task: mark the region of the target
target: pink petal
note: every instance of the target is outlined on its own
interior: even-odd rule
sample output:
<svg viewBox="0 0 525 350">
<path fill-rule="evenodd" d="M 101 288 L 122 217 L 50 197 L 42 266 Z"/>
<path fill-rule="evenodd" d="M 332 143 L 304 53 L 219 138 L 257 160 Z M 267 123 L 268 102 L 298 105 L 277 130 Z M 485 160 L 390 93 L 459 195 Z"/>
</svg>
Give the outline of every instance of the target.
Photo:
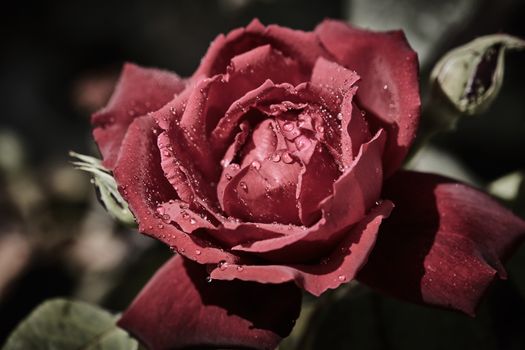
<svg viewBox="0 0 525 350">
<path fill-rule="evenodd" d="M 232 31 L 225 36 L 221 34 L 214 41 L 210 46 L 199 67 L 193 76 L 193 79 L 198 79 L 202 76 L 211 76 L 225 72 L 231 58 L 260 46 L 266 45 L 270 45 L 281 52 L 286 56 L 291 57 L 299 63 L 305 75 L 309 74 L 309 72 L 315 61 L 320 56 L 329 56 L 319 43 L 316 37 L 313 33 L 300 31 L 274 25 L 266 27 L 260 23 L 256 18 L 245 28 L 239 28 Z"/>
<path fill-rule="evenodd" d="M 219 120 L 217 125 L 211 134 L 211 138 L 210 142 L 214 149 L 218 150 L 217 152 L 221 153 L 225 151 L 229 145 L 230 140 L 233 139 L 236 129 L 243 119 L 249 120 L 251 114 L 247 113 L 251 108 L 256 107 L 262 104 L 267 104 L 278 103 L 290 99 L 299 99 L 293 86 L 287 83 L 275 84 L 270 80 L 269 79 L 253 90 L 248 92 L 232 104 L 225 113 L 223 118 Z"/>
<path fill-rule="evenodd" d="M 93 115 L 91 121 L 94 129 L 93 134 L 104 160 L 104 166 L 112 170 L 118 157 L 122 140 L 130 123 L 137 117 L 142 116 L 161 107 L 184 89 L 186 83 L 175 74 L 161 70 L 150 68 L 143 68 L 127 62 L 123 68 L 119 81 L 107 106 Z"/>
<path fill-rule="evenodd" d="M 284 265 L 253 265 L 223 264 L 211 271 L 211 277 L 215 279 L 228 280 L 237 279 L 247 281 L 255 281 L 261 283 L 281 283 L 293 281 L 300 287 L 313 294 L 318 296 L 328 289 L 333 289 L 344 283 L 351 281 L 365 262 L 374 245 L 379 227 L 383 219 L 389 215 L 393 207 L 391 201 L 384 201 L 371 210 L 369 214 L 349 231 L 341 242 L 327 257 L 316 264 L 306 265 L 302 264 Z"/>
<path fill-rule="evenodd" d="M 382 227 L 377 244 L 366 265 L 358 278 L 373 287 L 400 298 L 415 302 L 457 309 L 472 315 L 485 291 L 498 275 L 504 279 L 505 271 L 502 264 L 518 246 L 525 236 L 525 222 L 485 194 L 475 189 L 440 176 L 413 172 L 401 172 L 392 177 L 385 185 L 384 197 L 393 200 L 396 206 L 391 218 Z"/>
<path fill-rule="evenodd" d="M 301 166 L 297 161 L 290 158 L 290 163 L 282 160 L 276 162 L 272 159 L 265 159 L 259 162 L 257 167 L 249 165 L 244 168 L 231 179 L 225 188 L 222 201 L 224 211 L 229 215 L 247 221 L 266 223 L 277 222 L 287 224 L 296 224 L 300 223 L 295 195 Z"/>
<path fill-rule="evenodd" d="M 308 162 L 304 162 L 302 171 L 299 179 L 298 196 L 297 200 L 298 202 L 301 221 L 304 225 L 308 226 L 320 219 L 321 210 L 320 203 L 326 198 L 333 194 L 333 184 L 341 174 L 338 169 L 337 165 L 330 154 L 323 145 L 322 143 L 316 143 L 311 145 L 312 151 Z"/>
<path fill-rule="evenodd" d="M 342 101 L 342 98 L 350 92 L 353 86 L 360 78 L 357 72 L 345 68 L 337 63 L 325 59 L 321 57 L 316 62 L 312 72 L 310 82 L 323 88 L 330 90 L 332 94 L 336 96 L 339 100 L 339 105 Z"/>
<path fill-rule="evenodd" d="M 359 83 L 358 100 L 360 105 L 368 114 L 368 119 L 374 119 L 378 126 L 386 129 L 389 135 L 385 156 L 385 173 L 388 177 L 400 166 L 415 136 L 420 116 L 420 105 L 417 55 L 410 47 L 401 31 L 379 33 L 355 28 L 343 22 L 332 20 L 325 20 L 314 30 L 321 42 L 328 51 L 335 57 L 336 61 L 348 68 L 357 72 L 362 79 Z"/>
<path fill-rule="evenodd" d="M 231 248 L 235 251 L 251 252 L 270 260 L 280 262 L 297 262 L 312 259 L 326 254 L 341 238 L 349 227 L 363 219 L 367 210 L 373 206 L 375 201 L 379 200 L 383 178 L 382 173 L 381 162 L 385 139 L 384 132 L 380 131 L 369 143 L 364 144 L 352 167 L 345 172 L 333 185 L 333 195 L 319 204 L 322 211 L 322 218 L 313 226 L 305 230 L 297 230 L 292 234 L 281 237 L 272 238 L 238 246 Z"/>
<path fill-rule="evenodd" d="M 188 99 L 186 107 L 180 121 L 183 139 L 176 142 L 185 142 L 188 154 L 192 154 L 199 169 L 209 180 L 217 177 L 217 161 L 214 156 L 222 156 L 223 148 L 219 149 L 210 146 L 209 135 L 221 120 L 230 118 L 225 115 L 235 101 L 245 96 L 245 94 L 259 87 L 268 79 L 277 83 L 284 82 L 295 84 L 300 82 L 302 78 L 296 63 L 266 45 L 241 54 L 232 58 L 226 74 L 198 81 Z M 247 108 L 241 110 L 242 116 L 248 112 Z"/>
<path fill-rule="evenodd" d="M 275 349 L 281 339 L 290 333 L 299 314 L 301 306 L 301 292 L 292 284 L 267 285 L 237 281 L 232 282 L 218 281 L 208 282 L 205 267 L 176 256 L 159 269 L 118 321 L 118 325 L 127 330 L 140 339 L 149 349 L 226 348 Z"/>
<path fill-rule="evenodd" d="M 211 244 L 201 232 L 195 232 L 190 236 L 182 231 L 172 224 L 165 223 L 161 215 L 157 212 L 157 208 L 162 204 L 179 198 L 172 185 L 166 180 L 160 165 L 161 161 L 156 135 L 160 131 L 150 116 L 143 116 L 135 119 L 131 124 L 122 143 L 121 153 L 114 170 L 114 175 L 122 195 L 129 205 L 139 225 L 139 230 L 165 243 L 185 256 L 200 263 L 217 263 L 221 261 L 239 261 L 239 258 Z"/>
</svg>

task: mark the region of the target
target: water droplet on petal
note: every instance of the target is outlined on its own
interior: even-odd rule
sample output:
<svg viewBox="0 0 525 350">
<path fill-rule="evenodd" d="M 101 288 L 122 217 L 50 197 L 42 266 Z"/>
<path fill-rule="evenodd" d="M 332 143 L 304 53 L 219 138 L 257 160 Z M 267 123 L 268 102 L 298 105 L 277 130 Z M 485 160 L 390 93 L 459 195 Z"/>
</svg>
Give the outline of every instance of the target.
<svg viewBox="0 0 525 350">
<path fill-rule="evenodd" d="M 245 268 L 241 265 L 239 265 L 236 267 L 237 271 L 242 272 L 244 269 Z"/>
<path fill-rule="evenodd" d="M 338 278 L 338 280 L 342 282 L 345 281 L 346 277 L 343 275 L 339 275 Z"/>
<path fill-rule="evenodd" d="M 228 263 L 226 261 L 222 261 L 220 262 L 219 262 L 218 266 L 219 270 L 223 271 L 227 269 L 228 267 Z"/>
<path fill-rule="evenodd" d="M 337 119 L 340 120 L 344 119 L 343 118 L 343 117 L 342 113 L 338 113 L 337 115 Z"/>
<path fill-rule="evenodd" d="M 213 280 L 211 276 L 207 276 L 206 278 L 206 282 L 211 283 Z"/>
<path fill-rule="evenodd" d="M 279 162 L 281 160 L 281 156 L 278 154 L 276 153 L 272 155 L 271 160 L 274 162 Z"/>
<path fill-rule="evenodd" d="M 196 220 L 193 218 L 190 219 L 190 224 L 196 224 Z"/>
<path fill-rule="evenodd" d="M 201 251 L 197 249 L 195 252 L 196 255 L 201 255 Z"/>
<path fill-rule="evenodd" d="M 287 122 L 283 124 L 283 130 L 286 131 L 292 131 L 294 128 L 294 124 L 291 122 Z"/>
<path fill-rule="evenodd" d="M 246 193 L 248 190 L 247 184 L 243 181 L 242 180 L 239 184 L 239 185 Z"/>
<path fill-rule="evenodd" d="M 232 176 L 229 174 L 225 174 L 225 177 L 228 181 L 232 179 Z"/>
<path fill-rule="evenodd" d="M 307 136 L 302 135 L 297 138 L 296 138 L 294 142 L 298 150 L 302 150 L 308 148 L 311 144 L 311 142 Z"/>
<path fill-rule="evenodd" d="M 259 170 L 261 167 L 261 163 L 258 161 L 253 161 L 251 164 L 251 165 L 255 170 Z"/>
<path fill-rule="evenodd" d="M 284 152 L 282 155 L 282 158 L 283 162 L 289 164 L 293 162 L 293 158 L 291 156 L 288 152 Z"/>
</svg>

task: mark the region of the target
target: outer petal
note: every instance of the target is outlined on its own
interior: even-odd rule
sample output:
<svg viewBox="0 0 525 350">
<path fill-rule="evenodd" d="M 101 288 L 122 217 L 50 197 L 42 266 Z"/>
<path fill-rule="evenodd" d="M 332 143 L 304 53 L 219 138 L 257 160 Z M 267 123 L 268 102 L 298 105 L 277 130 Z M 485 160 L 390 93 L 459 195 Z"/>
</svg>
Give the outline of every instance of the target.
<svg viewBox="0 0 525 350">
<path fill-rule="evenodd" d="M 161 107 L 184 89 L 185 85 L 184 81 L 174 73 L 150 68 L 143 68 L 129 63 L 124 65 L 120 78 L 112 97 L 107 106 L 92 116 L 92 122 L 94 129 L 93 134 L 104 160 L 104 165 L 111 170 L 116 162 L 122 141 L 129 125 L 137 117 L 142 116 Z"/>
<path fill-rule="evenodd" d="M 420 105 L 417 55 L 410 47 L 401 31 L 378 33 L 354 28 L 343 22 L 331 20 L 325 20 L 314 30 L 321 42 L 339 63 L 357 72 L 361 78 L 359 84 L 358 101 L 379 126 L 388 130 L 389 137 L 385 154 L 385 175 L 390 175 L 400 166 L 415 136 L 420 116 Z"/>
<path fill-rule="evenodd" d="M 121 193 L 128 203 L 139 225 L 139 230 L 162 241 L 178 251 L 185 256 L 200 263 L 217 263 L 221 261 L 239 261 L 237 257 L 224 251 L 218 247 L 209 244 L 209 240 L 200 232 L 195 232 L 190 235 L 183 232 L 178 227 L 168 223 L 157 210 L 161 204 L 177 199 L 177 194 L 172 186 L 164 176 L 161 166 L 160 152 L 157 143 L 157 133 L 160 131 L 150 116 L 136 118 L 131 124 L 123 141 L 121 154 L 113 171 Z"/>
<path fill-rule="evenodd" d="M 274 48 L 280 51 L 287 56 L 296 59 L 302 67 L 302 70 L 307 74 L 319 56 L 330 57 L 330 54 L 326 52 L 320 44 L 317 38 L 313 33 L 300 31 L 274 25 L 266 27 L 255 18 L 246 28 L 239 28 L 232 31 L 225 36 L 220 34 L 210 46 L 199 67 L 193 76 L 193 79 L 197 79 L 202 76 L 212 76 L 216 74 L 224 73 L 231 58 L 257 47 L 269 44 Z"/>
<path fill-rule="evenodd" d="M 293 284 L 270 285 L 242 282 L 206 281 L 207 275 L 204 267 L 177 256 L 167 262 L 154 276 L 123 315 L 118 324 L 136 336 L 151 349 L 213 348 L 238 347 L 258 349 L 274 349 L 282 338 L 289 334 L 300 311 L 301 301 L 301 293 Z"/>
<path fill-rule="evenodd" d="M 357 272 L 365 262 L 374 245 L 379 228 L 383 219 L 389 215 L 393 207 L 391 201 L 384 201 L 370 211 L 365 218 L 348 231 L 341 242 L 326 258 L 315 264 L 307 265 L 300 264 L 284 265 L 259 265 L 261 266 L 230 264 L 221 264 L 210 274 L 213 278 L 229 280 L 236 279 L 248 281 L 256 281 L 262 283 L 283 283 L 289 281 L 293 281 L 300 287 L 317 296 L 321 294 L 328 289 L 334 288 L 353 279 Z"/>
<path fill-rule="evenodd" d="M 400 172 L 393 177 L 385 184 L 384 197 L 393 200 L 396 207 L 391 217 L 382 227 L 377 244 L 366 265 L 358 277 L 367 284 L 393 295 L 410 301 L 452 308 L 473 314 L 478 303 L 487 288 L 498 274 L 503 278 L 505 274 L 502 263 L 525 237 L 525 222 L 482 192 L 440 176 L 413 172 Z"/>
</svg>

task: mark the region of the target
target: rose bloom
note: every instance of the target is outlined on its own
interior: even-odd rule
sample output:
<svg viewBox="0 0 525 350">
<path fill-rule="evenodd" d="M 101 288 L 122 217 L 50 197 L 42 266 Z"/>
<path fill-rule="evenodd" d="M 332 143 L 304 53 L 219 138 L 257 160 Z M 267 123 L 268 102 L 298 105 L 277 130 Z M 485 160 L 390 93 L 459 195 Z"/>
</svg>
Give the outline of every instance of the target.
<svg viewBox="0 0 525 350">
<path fill-rule="evenodd" d="M 354 279 L 404 300 L 457 309 L 472 315 L 483 293 L 496 277 L 506 277 L 502 264 L 525 234 L 525 222 L 476 189 L 439 176 L 399 170 L 415 136 L 420 116 L 420 104 L 417 57 L 400 31 L 380 33 L 358 29 L 339 21 L 325 20 L 310 33 L 272 25 L 266 27 L 255 19 L 248 26 L 217 37 L 192 76 L 185 79 L 169 72 L 126 64 L 109 105 L 93 116 L 94 135 L 104 159 L 104 165 L 113 171 L 119 190 L 128 203 L 142 232 L 162 241 L 178 253 L 157 272 L 118 322 L 152 349 L 210 346 L 272 349 L 290 332 L 300 311 L 301 289 L 317 296 Z"/>
</svg>

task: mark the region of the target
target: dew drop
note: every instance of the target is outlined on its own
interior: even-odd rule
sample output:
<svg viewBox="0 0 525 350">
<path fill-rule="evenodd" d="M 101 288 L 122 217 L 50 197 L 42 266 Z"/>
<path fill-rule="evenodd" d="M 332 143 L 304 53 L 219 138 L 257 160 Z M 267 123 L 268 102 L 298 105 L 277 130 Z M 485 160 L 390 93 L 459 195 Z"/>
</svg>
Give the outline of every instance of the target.
<svg viewBox="0 0 525 350">
<path fill-rule="evenodd" d="M 283 162 L 289 164 L 293 162 L 293 158 L 291 156 L 288 152 L 284 152 L 282 155 L 282 158 Z"/>
<path fill-rule="evenodd" d="M 281 156 L 278 154 L 276 153 L 272 155 L 271 160 L 274 162 L 279 162 L 281 160 Z"/>
<path fill-rule="evenodd" d="M 213 280 L 211 276 L 207 276 L 206 278 L 206 282 L 211 283 Z"/>
<path fill-rule="evenodd" d="M 222 261 L 220 262 L 219 262 L 218 266 L 219 270 L 223 271 L 227 269 L 228 267 L 228 263 L 226 261 Z"/>
<path fill-rule="evenodd" d="M 388 85 L 385 84 L 383 87 L 384 90 L 387 90 L 388 89 Z"/>
<path fill-rule="evenodd" d="M 343 118 L 343 117 L 342 113 L 338 113 L 337 115 L 337 119 L 340 120 L 344 119 Z"/>
<path fill-rule="evenodd" d="M 196 255 L 201 255 L 201 251 L 197 249 L 195 252 Z"/>
<path fill-rule="evenodd" d="M 287 122 L 283 124 L 283 130 L 286 131 L 292 131 L 294 128 L 294 126 L 292 122 Z"/>
<path fill-rule="evenodd" d="M 251 164 L 252 168 L 256 169 L 254 170 L 259 170 L 261 167 L 261 163 L 258 161 L 253 161 Z"/>
<path fill-rule="evenodd" d="M 194 224 L 192 225 L 196 224 L 196 220 L 193 218 L 190 219 L 190 224 Z"/>
<path fill-rule="evenodd" d="M 338 278 L 338 280 L 342 282 L 345 281 L 346 277 L 343 275 L 339 275 Z"/>
<path fill-rule="evenodd" d="M 302 135 L 295 139 L 295 144 L 298 150 L 302 150 L 307 148 L 311 145 L 311 141 L 306 136 Z"/>
<path fill-rule="evenodd" d="M 237 271 L 242 272 L 244 269 L 244 267 L 240 265 L 239 265 L 236 267 Z"/>
<path fill-rule="evenodd" d="M 243 181 L 242 180 L 239 184 L 239 185 L 246 193 L 248 190 L 247 184 Z"/>
<path fill-rule="evenodd" d="M 165 228 L 164 227 L 164 225 L 162 224 L 158 224 L 158 228 L 161 229 Z"/>
<path fill-rule="evenodd" d="M 316 130 L 321 133 L 322 133 L 326 130 L 325 129 L 322 125 L 318 125 L 317 127 L 316 125 Z"/>
<path fill-rule="evenodd" d="M 225 174 L 225 177 L 228 181 L 232 179 L 232 176 L 229 174 Z"/>
</svg>

